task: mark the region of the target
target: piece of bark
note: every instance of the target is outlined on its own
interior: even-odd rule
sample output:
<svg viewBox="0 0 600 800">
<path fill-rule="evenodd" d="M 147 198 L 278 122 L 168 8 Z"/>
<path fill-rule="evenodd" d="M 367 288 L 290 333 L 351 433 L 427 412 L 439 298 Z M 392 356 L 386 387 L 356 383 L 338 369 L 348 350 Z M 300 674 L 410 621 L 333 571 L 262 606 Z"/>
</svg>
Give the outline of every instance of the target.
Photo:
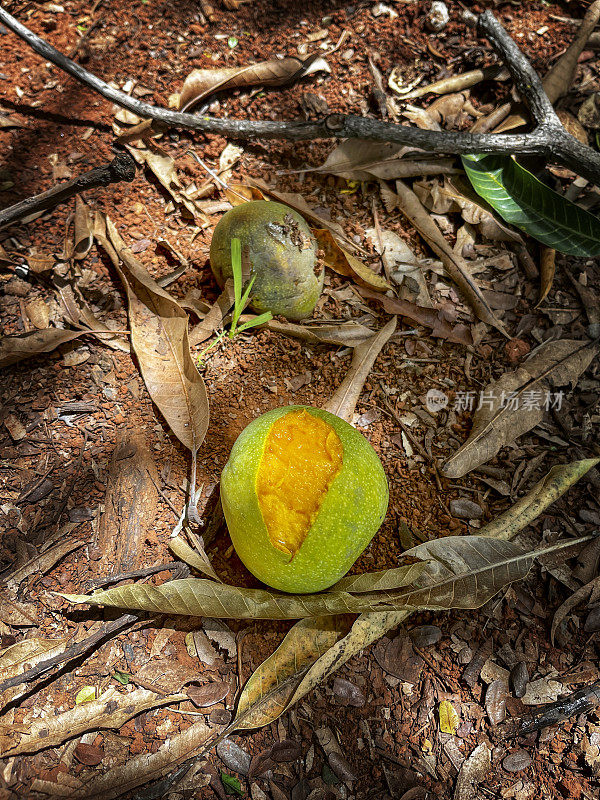
<svg viewBox="0 0 600 800">
<path fill-rule="evenodd" d="M 158 496 L 157 487 L 159 478 L 152 456 L 141 434 L 127 431 L 119 436 L 111 459 L 105 503 L 105 511 L 101 519 L 93 542 L 92 553 L 94 560 L 102 559 L 102 574 L 113 575 L 132 571 L 143 567 L 143 555 L 146 533 L 155 517 Z"/>
</svg>

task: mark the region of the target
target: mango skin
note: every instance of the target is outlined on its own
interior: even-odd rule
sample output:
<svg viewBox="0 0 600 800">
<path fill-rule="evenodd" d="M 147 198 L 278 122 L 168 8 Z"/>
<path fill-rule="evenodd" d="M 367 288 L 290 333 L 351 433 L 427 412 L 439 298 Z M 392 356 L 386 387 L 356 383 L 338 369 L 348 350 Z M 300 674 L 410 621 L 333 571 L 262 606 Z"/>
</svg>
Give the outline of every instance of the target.
<svg viewBox="0 0 600 800">
<path fill-rule="evenodd" d="M 221 476 L 221 501 L 232 541 L 238 555 L 247 568 L 262 582 L 275 589 L 295 594 L 318 592 L 331 586 L 344 576 L 375 535 L 386 514 L 389 496 L 387 480 L 381 462 L 369 442 L 353 427 L 338 417 L 321 409 L 302 406 L 287 406 L 269 411 L 251 422 L 236 440 Z M 260 509 L 256 488 L 256 477 L 267 437 L 273 423 L 284 414 L 303 409 L 326 421 L 335 430 L 343 445 L 343 466 L 332 482 L 316 518 L 301 547 L 290 563 L 289 556 L 272 545 Z"/>
<path fill-rule="evenodd" d="M 243 264 L 246 257 L 249 261 L 251 272 L 255 279 L 251 294 L 251 306 L 258 313 L 269 311 L 275 316 L 281 315 L 290 320 L 299 320 L 311 315 L 323 289 L 324 271 L 317 261 L 317 243 L 304 219 L 294 210 L 280 203 L 260 200 L 247 202 L 234 207 L 225 213 L 215 228 L 210 247 L 210 261 L 213 274 L 222 288 L 226 279 L 232 277 L 231 260 L 231 239 L 236 238 L 241 240 Z"/>
</svg>

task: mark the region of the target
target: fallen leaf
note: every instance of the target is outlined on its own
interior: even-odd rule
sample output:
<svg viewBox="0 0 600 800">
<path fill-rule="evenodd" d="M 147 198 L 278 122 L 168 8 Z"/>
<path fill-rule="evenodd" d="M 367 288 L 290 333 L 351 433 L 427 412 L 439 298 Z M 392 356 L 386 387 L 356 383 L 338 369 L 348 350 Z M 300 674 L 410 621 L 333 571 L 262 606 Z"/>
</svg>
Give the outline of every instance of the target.
<svg viewBox="0 0 600 800">
<path fill-rule="evenodd" d="M 408 301 L 389 297 L 383 294 L 377 294 L 368 290 L 360 289 L 360 294 L 364 297 L 375 301 L 382 305 L 386 312 L 399 315 L 413 322 L 429 328 L 432 336 L 452 342 L 469 346 L 473 346 L 473 339 L 472 334 L 468 326 L 461 324 L 452 325 L 445 317 L 443 310 L 422 307 Z"/>
<path fill-rule="evenodd" d="M 440 702 L 438 710 L 440 731 L 447 734 L 456 735 L 459 723 L 459 717 L 453 705 L 447 699 Z"/>
<path fill-rule="evenodd" d="M 576 383 L 579 377 L 591 362 L 598 351 L 598 343 L 573 340 L 545 341 L 517 370 L 505 374 L 488 385 L 481 395 L 486 401 L 474 414 L 472 429 L 468 439 L 442 467 L 442 473 L 449 478 L 458 478 L 493 458 L 503 446 L 530 430 L 543 419 L 551 388 Z"/>
<path fill-rule="evenodd" d="M 349 623 L 348 618 L 332 616 L 301 620 L 294 625 L 275 652 L 258 667 L 246 683 L 240 697 L 236 716 L 228 730 L 250 729 L 264 726 L 277 719 L 289 707 L 289 701 L 303 673 L 348 631 Z"/>
<path fill-rule="evenodd" d="M 224 319 L 233 306 L 235 301 L 233 279 L 228 279 L 225 283 L 223 290 L 201 322 L 190 331 L 189 339 L 192 346 L 199 344 L 207 339 L 221 327 Z"/>
<path fill-rule="evenodd" d="M 58 594 L 71 602 L 192 616 L 204 616 L 213 626 L 223 619 L 293 619 L 419 608 L 432 610 L 469 609 L 480 607 L 505 586 L 527 575 L 535 559 L 589 541 L 589 537 L 565 541 L 533 551 L 524 551 L 511 542 L 478 536 L 449 536 L 419 545 L 405 552 L 403 556 L 428 562 L 413 585 L 394 590 L 384 590 L 355 594 L 334 590 L 313 594 L 297 595 L 278 593 L 263 589 L 250 589 L 221 584 L 205 579 L 179 579 L 157 586 L 141 583 L 97 591 L 92 595 Z"/>
<path fill-rule="evenodd" d="M 556 262 L 556 250 L 550 247 L 542 246 L 540 256 L 540 290 L 538 300 L 536 307 L 540 305 L 547 296 L 551 289 L 554 281 Z"/>
<path fill-rule="evenodd" d="M 381 292 L 387 291 L 392 288 L 385 278 L 377 274 L 339 244 L 330 230 L 311 228 L 319 248 L 323 253 L 323 259 L 325 264 L 337 272 L 353 279 L 361 286 Z"/>
<path fill-rule="evenodd" d="M 186 694 L 196 707 L 209 707 L 223 700 L 229 693 L 231 688 L 229 684 L 223 681 L 214 681 L 200 685 L 191 685 L 186 688 Z"/>
<path fill-rule="evenodd" d="M 216 573 L 206 553 L 203 548 L 199 548 L 193 549 L 181 536 L 177 536 L 169 540 L 169 548 L 174 554 L 177 557 L 197 570 L 219 582 L 222 582 Z"/>
<path fill-rule="evenodd" d="M 170 195 L 178 206 L 183 206 L 193 218 L 199 218 L 203 224 L 208 225 L 208 220 L 195 202 L 186 194 L 186 190 L 177 174 L 176 161 L 154 142 L 149 141 L 145 144 L 138 146 L 127 145 L 127 148 L 135 160 L 139 163 L 147 166 Z"/>
<path fill-rule="evenodd" d="M 78 692 L 75 698 L 76 705 L 82 704 L 96 700 L 96 690 L 94 686 L 85 686 Z"/>
<path fill-rule="evenodd" d="M 328 411 L 351 423 L 358 399 L 368 376 L 378 355 L 395 330 L 397 317 L 393 317 L 382 329 L 369 340 L 354 349 L 351 367 L 343 381 L 330 399 L 322 408 Z"/>
<path fill-rule="evenodd" d="M 101 763 L 104 756 L 104 748 L 81 742 L 75 747 L 74 754 L 75 758 L 82 764 L 89 766 L 95 766 Z"/>
<path fill-rule="evenodd" d="M 349 347 L 356 347 L 370 339 L 374 333 L 372 329 L 358 323 L 350 321 L 336 324 L 299 324 L 270 320 L 263 326 L 274 332 L 302 340 L 314 344 L 331 344 Z M 247 316 L 243 316 L 240 321 L 245 320 Z"/>
<path fill-rule="evenodd" d="M 491 769 L 491 748 L 484 742 L 476 747 L 464 762 L 460 770 L 456 783 L 454 796 L 454 800 L 472 800 L 477 794 L 477 787 L 487 776 Z"/>
<path fill-rule="evenodd" d="M 96 214 L 94 235 L 106 251 L 121 277 L 127 292 L 132 346 L 140 365 L 141 372 L 150 395 L 178 439 L 191 451 L 194 459 L 205 436 L 208 425 L 209 409 L 206 388 L 190 354 L 188 336 L 188 317 L 177 302 L 154 281 L 125 245 L 111 221 Z"/>
<path fill-rule="evenodd" d="M 289 57 L 260 62 L 243 67 L 228 67 L 212 69 L 195 69 L 185 79 L 178 103 L 178 110 L 185 112 L 217 91 L 255 86 L 281 86 L 318 71 L 330 71 L 329 67 L 320 54 L 312 54 L 304 59 Z"/>
<path fill-rule="evenodd" d="M 179 702 L 185 698 L 184 694 L 160 696 L 146 689 L 137 689 L 125 695 L 114 688 L 110 688 L 96 700 L 82 704 L 56 716 L 37 718 L 30 721 L 28 735 L 22 738 L 18 744 L 5 753 L 6 757 L 23 753 L 33 753 L 39 750 L 53 747 L 87 732 L 103 729 L 117 729 L 135 716 L 151 709 Z"/>
<path fill-rule="evenodd" d="M 388 180 L 421 176 L 430 174 L 457 173 L 461 171 L 457 168 L 455 159 L 447 158 L 434 158 L 430 154 L 420 153 L 415 157 L 415 148 L 407 146 L 356 139 L 348 139 L 339 144 L 329 155 L 324 163 L 319 167 L 301 171 L 331 174 L 350 180 L 366 181 L 375 179 Z M 411 158 L 404 158 L 409 153 L 413 154 Z"/>
<path fill-rule="evenodd" d="M 548 507 L 591 469 L 600 462 L 600 458 L 576 461 L 565 465 L 560 464 L 553 467 L 525 496 L 521 498 L 508 510 L 479 530 L 478 535 L 501 539 L 511 539 L 533 521 Z"/>
<path fill-rule="evenodd" d="M 600 576 L 581 587 L 562 603 L 555 613 L 552 623 L 551 632 L 551 641 L 554 642 L 556 631 L 559 626 L 566 618 L 572 610 L 585 600 L 589 598 L 592 594 L 597 592 L 600 587 Z"/>
<path fill-rule="evenodd" d="M 79 331 L 51 328 L 47 328 L 29 333 L 12 336 L 5 336 L 0 339 L 0 368 L 13 364 L 26 359 L 50 352 L 63 344 L 86 334 L 90 334 L 89 330 Z"/>
</svg>

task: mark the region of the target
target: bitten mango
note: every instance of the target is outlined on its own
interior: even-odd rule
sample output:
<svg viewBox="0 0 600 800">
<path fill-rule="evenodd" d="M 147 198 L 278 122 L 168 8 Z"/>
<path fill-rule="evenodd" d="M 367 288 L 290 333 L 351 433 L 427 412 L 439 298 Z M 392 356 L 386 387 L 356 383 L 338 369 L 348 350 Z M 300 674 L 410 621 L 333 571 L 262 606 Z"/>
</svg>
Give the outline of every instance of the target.
<svg viewBox="0 0 600 800">
<path fill-rule="evenodd" d="M 258 313 L 269 311 L 275 316 L 281 315 L 290 320 L 298 320 L 310 316 L 322 292 L 324 279 L 324 270 L 317 260 L 317 246 L 316 241 L 304 219 L 291 208 L 276 202 L 259 200 L 243 203 L 227 211 L 215 227 L 210 248 L 210 261 L 212 270 L 218 283 L 222 288 L 227 278 L 232 277 L 231 256 L 231 239 L 240 239 L 242 252 L 242 266 L 247 265 L 251 275 L 255 278 L 251 295 L 251 306 Z"/>
<path fill-rule="evenodd" d="M 346 421 L 321 409 L 302 406 L 288 406 L 267 412 L 249 424 L 236 440 L 221 476 L 221 498 L 225 517 L 236 552 L 249 571 L 270 587 L 290 593 L 312 593 L 328 588 L 344 576 L 375 535 L 386 514 L 389 496 L 387 480 L 381 462 L 369 442 Z"/>
</svg>

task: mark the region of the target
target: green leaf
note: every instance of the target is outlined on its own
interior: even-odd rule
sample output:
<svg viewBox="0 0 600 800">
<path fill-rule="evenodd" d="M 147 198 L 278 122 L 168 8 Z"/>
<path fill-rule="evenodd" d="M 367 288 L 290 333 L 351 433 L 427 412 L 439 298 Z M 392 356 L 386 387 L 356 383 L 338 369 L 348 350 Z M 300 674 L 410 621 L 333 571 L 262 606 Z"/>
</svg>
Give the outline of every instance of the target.
<svg viewBox="0 0 600 800">
<path fill-rule="evenodd" d="M 115 669 L 112 677 L 117 681 L 123 685 L 126 686 L 130 683 L 130 675 L 122 671 Z"/>
<path fill-rule="evenodd" d="M 239 779 L 226 773 L 221 771 L 220 777 L 226 793 L 228 795 L 235 795 L 240 797 L 244 795 Z"/>
<path fill-rule="evenodd" d="M 490 204 L 505 221 L 519 228 L 545 245 L 566 254 L 582 257 L 600 256 L 600 219 L 555 192 L 540 181 L 511 157 L 498 155 L 476 154 L 461 156 L 463 166 L 476 192 Z"/>
</svg>

